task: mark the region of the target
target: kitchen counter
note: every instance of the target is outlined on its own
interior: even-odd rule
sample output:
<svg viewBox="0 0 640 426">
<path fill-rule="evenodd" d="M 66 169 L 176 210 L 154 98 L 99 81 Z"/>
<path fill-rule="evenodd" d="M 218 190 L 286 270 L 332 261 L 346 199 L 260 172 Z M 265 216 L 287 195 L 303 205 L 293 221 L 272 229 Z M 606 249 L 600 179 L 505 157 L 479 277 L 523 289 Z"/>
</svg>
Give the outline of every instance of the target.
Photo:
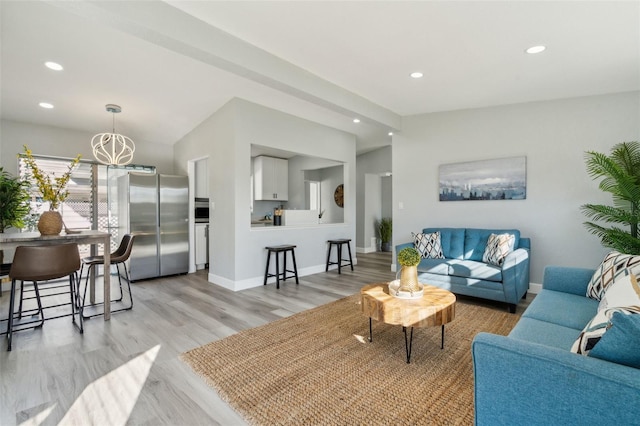
<svg viewBox="0 0 640 426">
<path fill-rule="evenodd" d="M 341 227 L 347 225 L 344 223 L 329 223 L 309 224 L 291 225 L 273 226 L 272 223 L 267 224 L 257 223 L 255 225 L 252 221 L 251 228 L 252 231 L 277 231 L 303 229 L 329 228 L 332 227 Z"/>
</svg>

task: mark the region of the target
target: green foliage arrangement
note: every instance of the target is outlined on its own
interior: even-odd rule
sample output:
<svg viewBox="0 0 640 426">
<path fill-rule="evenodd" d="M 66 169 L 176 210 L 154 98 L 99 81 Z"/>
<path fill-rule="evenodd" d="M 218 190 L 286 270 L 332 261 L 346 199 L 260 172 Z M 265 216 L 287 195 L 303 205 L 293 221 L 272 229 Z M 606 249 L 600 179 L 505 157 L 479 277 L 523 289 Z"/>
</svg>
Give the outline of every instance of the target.
<svg viewBox="0 0 640 426">
<path fill-rule="evenodd" d="M 378 223 L 378 231 L 379 237 L 382 243 L 387 243 L 391 242 L 392 234 L 392 218 L 382 218 Z"/>
<path fill-rule="evenodd" d="M 68 191 L 66 188 L 72 172 L 74 168 L 80 160 L 81 155 L 79 154 L 72 160 L 67 171 L 60 177 L 53 176 L 53 179 L 39 168 L 33 155 L 31 150 L 24 144 L 25 154 L 25 161 L 31 172 L 42 195 L 43 200 L 50 202 L 50 210 L 56 210 L 59 206 L 68 196 Z"/>
<path fill-rule="evenodd" d="M 609 155 L 591 151 L 585 153 L 585 159 L 588 174 L 594 179 L 601 179 L 599 187 L 602 191 L 611 193 L 613 200 L 613 206 L 586 204 L 581 207 L 582 212 L 593 221 L 583 223 L 590 232 L 599 237 L 603 246 L 611 248 L 620 252 L 635 255 L 640 254 L 640 240 L 638 236 L 638 229 L 640 221 L 640 142 L 624 142 L 615 145 Z M 597 221 L 612 224 L 610 228 L 594 222 Z"/>
<path fill-rule="evenodd" d="M 28 190 L 30 186 L 28 182 L 15 177 L 0 167 L 0 232 L 4 232 L 5 229 L 10 227 L 21 228 L 25 227 L 25 217 L 30 213 L 30 198 Z"/>
<path fill-rule="evenodd" d="M 419 252 L 415 248 L 411 247 L 407 247 L 399 251 L 397 257 L 399 263 L 403 266 L 416 266 L 420 263 L 421 257 Z"/>
</svg>

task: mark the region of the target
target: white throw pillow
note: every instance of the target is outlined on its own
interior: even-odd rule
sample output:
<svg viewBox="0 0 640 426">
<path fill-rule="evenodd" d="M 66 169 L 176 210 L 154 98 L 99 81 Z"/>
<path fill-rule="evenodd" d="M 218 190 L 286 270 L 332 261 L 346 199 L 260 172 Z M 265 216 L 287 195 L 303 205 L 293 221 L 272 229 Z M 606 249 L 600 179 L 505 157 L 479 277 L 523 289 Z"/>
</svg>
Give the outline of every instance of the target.
<svg viewBox="0 0 640 426">
<path fill-rule="evenodd" d="M 640 256 L 636 256 L 627 254 L 622 254 L 616 251 L 613 251 L 607 254 L 595 272 L 590 281 L 587 288 L 586 296 L 596 300 L 600 300 L 607 289 L 615 280 L 619 276 L 624 276 L 632 273 L 636 275 L 640 275 Z"/>
<path fill-rule="evenodd" d="M 613 282 L 606 289 L 602 297 L 598 306 L 598 312 L 615 307 L 640 306 L 640 287 L 638 283 L 637 278 L 634 274 L 630 274 L 626 275 L 620 275 L 616 276 Z"/>
<path fill-rule="evenodd" d="M 499 266 L 503 264 L 507 255 L 513 251 L 515 243 L 515 235 L 511 234 L 492 234 L 489 236 L 483 256 L 483 262 Z"/>
<path fill-rule="evenodd" d="M 444 259 L 441 243 L 440 231 L 436 231 L 436 232 L 424 234 L 423 233 L 413 234 L 414 240 L 414 246 L 420 254 L 422 258 Z"/>
</svg>

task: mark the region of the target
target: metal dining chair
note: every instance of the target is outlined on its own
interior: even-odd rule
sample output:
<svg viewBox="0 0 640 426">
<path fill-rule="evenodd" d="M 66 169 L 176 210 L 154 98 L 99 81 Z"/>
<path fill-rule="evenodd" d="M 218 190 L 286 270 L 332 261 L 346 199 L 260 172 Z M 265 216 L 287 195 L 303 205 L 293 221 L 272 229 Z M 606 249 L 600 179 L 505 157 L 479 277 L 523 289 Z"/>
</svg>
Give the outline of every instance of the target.
<svg viewBox="0 0 640 426">
<path fill-rule="evenodd" d="M 132 250 L 135 234 L 125 234 L 122 239 L 118 248 L 110 256 L 110 264 L 116 266 L 119 283 L 120 295 L 117 299 L 111 300 L 111 302 L 117 302 L 122 301 L 123 297 L 122 280 L 120 269 L 120 265 L 123 265 L 129 296 L 129 306 L 119 309 L 111 310 L 111 313 L 132 309 L 133 305 L 133 300 L 131 291 L 130 280 L 127 267 L 125 262 L 129 259 Z M 102 255 L 83 257 L 80 272 L 80 280 L 82 280 L 83 273 L 86 265 L 86 270 L 85 285 L 82 298 L 80 300 L 81 305 L 79 306 L 82 312 L 83 317 L 86 318 L 102 315 L 101 313 L 85 316 L 83 311 L 85 306 L 87 287 L 89 287 L 89 279 L 92 269 L 99 265 L 103 265 L 105 259 Z M 92 304 L 94 306 L 102 303 Z M 110 271 L 105 271 L 105 273 L 110 273 Z"/>
<path fill-rule="evenodd" d="M 80 267 L 80 259 L 77 243 L 66 244 L 35 246 L 17 246 L 9 273 L 11 284 L 7 333 L 8 345 L 7 350 L 11 352 L 13 332 L 42 326 L 45 320 L 43 307 L 38 282 L 57 279 L 69 276 L 69 289 L 72 321 L 83 334 L 83 324 L 81 314 L 77 325 L 75 319 L 79 288 L 79 282 L 77 278 L 77 272 Z M 37 307 L 38 319 L 21 322 L 15 326 L 20 327 L 14 330 L 14 322 L 16 318 L 14 311 L 17 280 L 21 282 L 20 301 L 20 310 L 18 318 L 22 318 L 22 303 L 24 282 L 29 280 L 33 283 Z"/>
</svg>

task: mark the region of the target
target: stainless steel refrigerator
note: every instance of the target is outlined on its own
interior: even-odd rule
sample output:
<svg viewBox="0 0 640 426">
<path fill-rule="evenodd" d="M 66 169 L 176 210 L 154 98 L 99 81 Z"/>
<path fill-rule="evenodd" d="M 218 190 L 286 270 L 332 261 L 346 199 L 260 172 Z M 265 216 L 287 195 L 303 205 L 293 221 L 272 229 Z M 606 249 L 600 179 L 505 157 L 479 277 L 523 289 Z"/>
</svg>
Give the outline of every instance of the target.
<svg viewBox="0 0 640 426">
<path fill-rule="evenodd" d="M 188 202 L 188 177 L 182 176 L 147 174 L 131 172 L 118 178 L 118 222 L 119 236 L 129 233 L 137 233 L 130 258 L 129 271 L 131 280 L 136 280 L 184 273 L 188 272 L 189 253 Z"/>
</svg>

